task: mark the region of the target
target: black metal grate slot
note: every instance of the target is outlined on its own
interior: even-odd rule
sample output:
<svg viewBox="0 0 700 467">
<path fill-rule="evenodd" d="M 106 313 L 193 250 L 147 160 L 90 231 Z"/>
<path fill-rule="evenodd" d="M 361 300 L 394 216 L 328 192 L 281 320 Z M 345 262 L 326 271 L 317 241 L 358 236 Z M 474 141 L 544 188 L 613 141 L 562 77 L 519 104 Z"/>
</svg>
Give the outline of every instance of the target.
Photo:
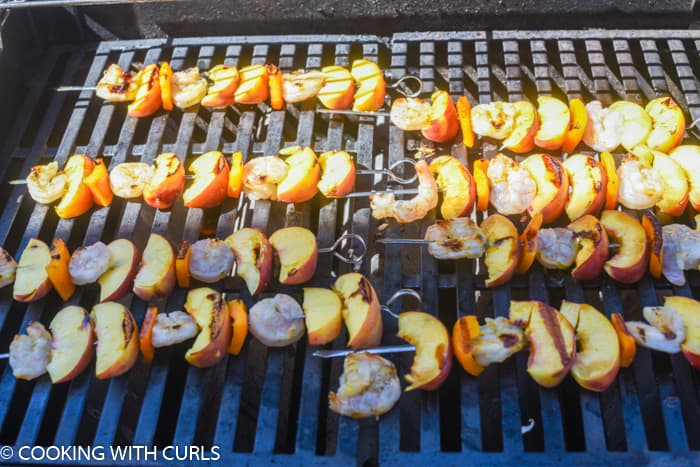
<svg viewBox="0 0 700 467">
<path fill-rule="evenodd" d="M 556 389 L 542 389 L 526 374 L 526 354 L 486 370 L 478 379 L 466 375 L 455 361 L 452 374 L 438 392 L 406 392 L 396 408 L 379 420 L 351 421 L 327 410 L 327 391 L 337 389 L 342 360 L 323 361 L 310 356 L 313 349 L 304 343 L 285 349 L 268 349 L 251 337 L 241 353 L 205 370 L 190 367 L 182 358 L 186 345 L 159 351 L 151 367 L 140 362 L 127 374 L 109 381 L 95 380 L 92 367 L 69 384 L 52 387 L 44 377 L 33 383 L 15 381 L 5 361 L 0 361 L 0 444 L 188 445 L 219 446 L 224 462 L 314 464 L 325 462 L 373 464 L 454 463 L 571 462 L 575 464 L 697 461 L 700 444 L 700 380 L 682 356 L 668 357 L 640 349 L 633 367 L 622 370 L 616 382 L 601 395 L 581 390 L 570 376 Z M 380 168 L 408 156 L 425 140 L 392 127 L 386 118 L 334 117 L 315 113 L 310 103 L 270 112 L 265 105 L 211 111 L 207 109 L 176 110 L 140 120 L 126 117 L 125 106 L 100 102 L 88 91 L 75 95 L 54 93 L 50 89 L 60 84 L 95 85 L 107 63 L 170 61 L 175 70 L 196 65 L 205 70 L 218 63 L 237 65 L 278 63 L 284 71 L 336 64 L 346 66 L 359 57 L 375 61 L 390 74 L 389 82 L 411 72 L 425 81 L 424 93 L 446 88 L 455 98 L 467 94 L 472 102 L 525 99 L 534 102 L 539 94 L 608 102 L 623 98 L 644 104 L 659 94 L 670 94 L 688 110 L 688 122 L 699 116 L 700 35 L 692 31 L 474 32 L 397 34 L 390 38 L 370 36 L 269 36 L 104 42 L 95 49 L 52 49 L 29 86 L 30 91 L 4 147 L 0 173 L 4 181 L 22 176 L 38 161 L 64 161 L 75 152 L 105 156 L 110 166 L 126 161 L 152 161 L 160 152 L 173 152 L 188 160 L 209 150 L 242 151 L 245 158 L 277 154 L 281 147 L 310 144 L 318 152 L 343 148 L 354 156 L 358 166 Z M 505 286 L 485 290 L 482 262 L 438 263 L 421 247 L 375 246 L 378 223 L 370 216 L 368 199 L 317 200 L 299 205 L 231 200 L 210 210 L 185 209 L 179 202 L 171 211 L 158 211 L 140 203 L 121 200 L 71 221 L 59 220 L 52 208 L 35 204 L 19 185 L 0 189 L 0 239 L 12 255 L 22 251 L 30 237 L 66 239 L 70 248 L 120 237 L 131 238 L 141 250 L 151 231 L 165 234 L 174 244 L 215 234 L 222 239 L 239 227 L 252 225 L 270 233 L 286 225 L 304 225 L 316 233 L 320 245 L 329 245 L 344 232 L 359 233 L 368 239 L 368 256 L 361 269 L 372 281 L 383 302 L 400 287 L 420 290 L 424 310 L 438 315 L 449 328 L 464 314 L 475 313 L 481 318 L 507 315 L 510 299 L 539 299 L 558 307 L 563 299 L 589 302 L 607 314 L 622 311 L 627 319 L 639 319 L 642 306 L 658 304 L 664 294 L 698 296 L 699 273 L 689 273 L 690 284 L 680 289 L 648 278 L 631 288 L 604 278 L 584 284 L 537 267 L 526 277 L 517 277 Z M 30 306 L 13 303 L 9 289 L 0 290 L 0 348 L 7 348 L 13 335 L 32 319 L 48 323 L 62 304 L 54 294 Z M 321 255 L 311 286 L 329 287 L 335 275 L 351 269 L 329 255 Z M 391 227 L 381 235 L 419 237 L 438 213 L 411 225 Z M 469 151 L 458 143 L 435 147 L 471 165 L 482 152 L 480 145 Z M 216 284 L 219 290 L 239 294 L 250 307 L 254 303 L 239 278 Z M 97 290 L 85 287 L 69 301 L 89 308 L 96 301 Z M 384 189 L 385 179 L 358 176 L 357 190 Z M 399 343 L 395 320 L 384 316 L 384 343 Z M 167 311 L 182 309 L 186 291 L 178 290 L 164 304 Z M 146 304 L 131 297 L 125 299 L 139 322 L 144 318 Z M 390 355 L 402 375 L 411 367 L 411 355 Z M 417 304 L 408 299 L 393 304 L 394 311 L 415 309 Z M 279 287 L 274 290 L 301 298 L 300 288 Z M 345 331 L 329 347 L 342 349 L 347 337 Z M 520 433 L 532 418 L 534 429 Z"/>
</svg>

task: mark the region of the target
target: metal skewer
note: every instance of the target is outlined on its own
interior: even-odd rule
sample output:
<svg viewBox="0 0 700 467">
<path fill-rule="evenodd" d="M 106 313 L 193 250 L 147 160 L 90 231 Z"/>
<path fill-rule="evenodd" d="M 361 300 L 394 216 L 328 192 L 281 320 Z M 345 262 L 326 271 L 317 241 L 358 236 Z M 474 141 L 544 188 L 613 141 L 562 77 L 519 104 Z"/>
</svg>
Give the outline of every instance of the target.
<svg viewBox="0 0 700 467">
<path fill-rule="evenodd" d="M 325 358 L 345 357 L 353 353 L 366 352 L 372 354 L 398 353 L 405 352 L 415 352 L 415 346 L 411 345 L 393 345 L 395 346 L 373 347 L 355 351 L 351 349 L 326 349 L 314 351 L 312 355 L 316 357 Z"/>
<path fill-rule="evenodd" d="M 60 92 L 78 92 L 91 90 L 92 91 L 96 90 L 96 87 L 80 86 L 72 86 L 69 85 L 65 86 L 61 86 L 54 88 L 55 91 Z"/>
<path fill-rule="evenodd" d="M 391 181 L 401 184 L 410 184 L 417 180 L 417 173 L 414 172 L 413 176 L 409 178 L 404 178 L 397 175 L 393 172 L 396 168 L 402 165 L 409 165 L 414 168 L 416 163 L 413 159 L 404 158 L 393 163 L 386 169 L 363 169 L 354 171 L 356 175 L 387 175 Z"/>
</svg>

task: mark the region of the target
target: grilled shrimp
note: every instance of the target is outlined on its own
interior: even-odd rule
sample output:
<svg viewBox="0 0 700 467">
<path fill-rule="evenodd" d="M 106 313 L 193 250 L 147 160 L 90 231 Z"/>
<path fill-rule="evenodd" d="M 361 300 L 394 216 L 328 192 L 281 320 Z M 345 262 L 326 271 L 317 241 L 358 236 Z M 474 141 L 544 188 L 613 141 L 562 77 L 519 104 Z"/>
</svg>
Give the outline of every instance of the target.
<svg viewBox="0 0 700 467">
<path fill-rule="evenodd" d="M 13 283 L 15 279 L 17 264 L 13 258 L 5 249 L 0 247 L 0 288 L 4 287 Z"/>
<path fill-rule="evenodd" d="M 249 309 L 249 331 L 264 344 L 271 347 L 281 347 L 295 343 L 301 338 L 305 331 L 304 314 L 299 304 L 290 295 L 277 294 L 272 298 L 263 299 Z"/>
<path fill-rule="evenodd" d="M 147 182 L 153 178 L 155 169 L 151 165 L 144 163 L 121 163 L 112 169 L 109 175 L 110 185 L 114 195 L 125 199 L 140 197 Z"/>
<path fill-rule="evenodd" d="M 134 100 L 138 90 L 138 84 L 134 79 L 132 72 L 124 72 L 120 66 L 116 64 L 111 64 L 104 73 L 102 78 L 99 81 L 96 87 L 96 95 L 101 98 L 113 102 L 125 102 Z"/>
<path fill-rule="evenodd" d="M 479 135 L 500 140 L 507 138 L 512 132 L 515 124 L 516 108 L 512 103 L 504 102 L 495 102 L 488 104 L 480 104 L 473 107 L 471 111 L 472 130 Z"/>
<path fill-rule="evenodd" d="M 588 118 L 583 137 L 583 142 L 596 151 L 600 152 L 605 151 L 612 151 L 618 147 L 622 141 L 622 137 L 624 133 L 624 115 L 615 109 L 603 108 L 601 102 L 596 100 L 588 103 L 586 107 Z"/>
<path fill-rule="evenodd" d="M 107 246 L 101 241 L 87 247 L 80 247 L 72 254 L 69 264 L 69 271 L 72 282 L 76 285 L 83 285 L 95 282 L 100 276 L 106 272 L 111 263 L 110 252 Z"/>
<path fill-rule="evenodd" d="M 33 200 L 39 203 L 46 204 L 50 203 L 62 197 L 65 193 L 68 187 L 68 179 L 66 174 L 58 171 L 58 163 L 55 161 L 45 165 L 37 165 L 31 168 L 30 173 L 26 178 L 28 191 Z"/>
<path fill-rule="evenodd" d="M 437 206 L 438 198 L 438 189 L 437 184 L 430 171 L 428 165 L 423 159 L 415 163 L 415 168 L 419 182 L 417 195 L 409 200 L 396 200 L 395 195 L 391 193 L 385 193 L 375 194 L 370 197 L 370 204 L 372 212 L 372 216 L 376 219 L 394 218 L 398 223 L 408 223 L 424 218 L 430 210 Z"/>
<path fill-rule="evenodd" d="M 650 166 L 634 155 L 628 155 L 622 162 L 617 171 L 619 180 L 618 199 L 622 205 L 630 209 L 645 209 L 650 208 L 657 204 L 662 198 L 663 194 L 663 186 L 661 182 Z"/>
<path fill-rule="evenodd" d="M 51 357 L 51 346 L 52 336 L 40 322 L 32 322 L 27 326 L 25 335 L 21 334 L 15 335 L 10 345 L 9 352 L 9 363 L 13 371 L 13 375 L 18 379 L 31 380 L 40 376 L 47 371 L 47 366 Z"/>
<path fill-rule="evenodd" d="M 625 325 L 629 333 L 632 334 L 638 344 L 652 349 L 668 353 L 678 353 L 681 349 L 681 345 L 685 339 L 685 329 L 681 317 L 675 308 L 668 306 L 656 306 L 654 307 L 644 307 L 643 312 L 645 318 L 650 324 L 636 321 L 626 322 Z"/>
<path fill-rule="evenodd" d="M 668 281 L 677 286 L 683 286 L 686 282 L 684 270 L 698 268 L 700 265 L 700 232 L 681 224 L 671 224 L 662 227 L 663 248 L 662 263 L 662 270 L 664 275 Z"/>
<path fill-rule="evenodd" d="M 314 71 L 304 72 L 297 71 L 290 73 L 284 73 L 282 77 L 283 95 L 284 102 L 291 103 L 301 102 L 317 96 L 321 89 L 325 83 L 325 75 L 319 71 Z"/>
<path fill-rule="evenodd" d="M 449 220 L 439 220 L 427 228 L 424 239 L 433 242 L 428 245 L 428 251 L 430 255 L 437 259 L 458 259 L 469 258 L 474 259 L 483 256 L 485 250 L 486 236 L 476 224 L 469 218 L 456 218 Z"/>
<path fill-rule="evenodd" d="M 200 71 L 198 67 L 195 67 L 174 73 L 172 79 L 172 95 L 175 105 L 181 109 L 185 109 L 197 104 L 206 96 L 208 88 L 208 84 L 206 79 L 200 75 Z"/>
<path fill-rule="evenodd" d="M 174 345 L 185 341 L 195 337 L 198 333 L 199 329 L 194 319 L 188 314 L 182 311 L 173 311 L 167 314 L 158 314 L 152 330 L 152 343 L 153 347 L 158 348 Z"/>
<path fill-rule="evenodd" d="M 213 283 L 229 275 L 233 267 L 234 256 L 232 250 L 224 241 L 214 238 L 209 238 L 197 241 L 191 247 L 189 268 L 191 276 L 198 280 L 208 283 Z"/>
<path fill-rule="evenodd" d="M 487 176 L 490 182 L 491 188 L 489 199 L 494 208 L 501 214 L 505 215 L 518 214 L 524 212 L 537 194 L 537 186 L 529 171 L 525 167 L 521 167 L 512 159 L 502 154 L 497 154 L 489 164 L 487 171 Z"/>
<path fill-rule="evenodd" d="M 552 269 L 566 269 L 572 265 L 575 260 L 577 251 L 576 249 L 574 232 L 566 228 L 546 228 L 540 230 L 537 235 L 537 247 L 536 258 L 545 268 Z"/>
<path fill-rule="evenodd" d="M 380 356 L 367 353 L 352 353 L 344 359 L 344 369 L 339 380 L 339 388 L 337 393 L 329 392 L 329 408 L 338 414 L 358 419 L 373 416 L 378 417 L 388 412 L 396 404 L 401 394 L 400 382 L 394 364 Z"/>
<path fill-rule="evenodd" d="M 243 188 L 248 197 L 254 200 L 276 200 L 277 186 L 287 175 L 288 167 L 286 163 L 280 158 L 276 156 L 264 156 L 255 158 L 245 164 L 243 172 Z"/>
<path fill-rule="evenodd" d="M 478 364 L 485 367 L 493 363 L 499 363 L 504 361 L 512 355 L 523 349 L 526 342 L 523 330 L 519 327 L 514 325 L 507 319 L 503 317 L 499 317 L 495 319 L 490 318 L 486 318 L 484 325 L 480 326 L 480 333 L 477 341 L 472 348 L 472 355 Z"/>
</svg>

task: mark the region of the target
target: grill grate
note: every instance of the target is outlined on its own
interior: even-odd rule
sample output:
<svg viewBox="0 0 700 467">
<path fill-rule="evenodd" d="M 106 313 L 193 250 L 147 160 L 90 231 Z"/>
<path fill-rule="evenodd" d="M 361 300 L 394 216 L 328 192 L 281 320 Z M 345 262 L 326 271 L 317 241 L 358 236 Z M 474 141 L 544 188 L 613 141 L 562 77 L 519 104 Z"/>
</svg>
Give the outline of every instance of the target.
<svg viewBox="0 0 700 467">
<path fill-rule="evenodd" d="M 251 337 L 241 354 L 205 371 L 186 365 L 183 345 L 160 350 L 151 368 L 139 362 L 127 375 L 107 381 L 95 380 L 91 368 L 67 385 L 52 386 L 45 377 L 35 382 L 15 381 L 5 360 L 0 363 L 0 445 L 219 445 L 223 462 L 317 464 L 325 461 L 392 464 L 473 462 L 590 463 L 698 461 L 700 445 L 699 377 L 680 355 L 668 357 L 640 348 L 632 368 L 622 370 L 614 385 L 599 395 L 581 390 L 569 376 L 558 389 L 541 389 L 526 375 L 526 354 L 489 368 L 476 380 L 456 367 L 440 391 L 404 393 L 397 408 L 379 420 L 350 421 L 327 411 L 326 393 L 336 387 L 343 362 L 314 359 L 304 341 L 286 349 L 268 349 Z M 33 80 L 3 152 L 2 181 L 22 176 L 36 163 L 53 159 L 63 162 L 73 153 L 102 154 L 111 166 L 128 160 L 152 161 L 160 151 L 191 157 L 210 150 L 241 151 L 249 157 L 276 154 L 281 147 L 311 144 L 317 151 L 344 149 L 355 155 L 359 166 L 384 168 L 419 146 L 421 141 L 389 125 L 386 119 L 360 118 L 336 119 L 315 113 L 312 103 L 267 114 L 263 107 L 162 114 L 142 121 L 125 117 L 124 106 L 100 102 L 89 91 L 76 95 L 53 93 L 53 86 L 80 82 L 94 86 L 107 63 L 169 60 L 175 69 L 197 65 L 204 69 L 216 64 L 279 63 L 283 69 L 350 64 L 355 58 L 368 57 L 397 78 L 409 73 L 424 79 L 426 93 L 438 88 L 479 101 L 530 99 L 547 95 L 645 102 L 659 94 L 669 94 L 687 110 L 692 121 L 699 117 L 700 33 L 690 31 L 474 32 L 395 34 L 391 39 L 372 36 L 269 36 L 104 42 L 95 49 L 53 48 Z M 80 245 L 126 236 L 142 250 L 151 231 L 165 234 L 175 245 L 182 239 L 195 240 L 205 231 L 224 237 L 240 226 L 253 226 L 269 233 L 286 225 L 305 225 L 317 233 L 320 245 L 330 245 L 339 234 L 351 231 L 371 240 L 363 270 L 384 298 L 403 287 L 419 288 L 427 311 L 436 312 L 449 328 L 462 313 L 474 312 L 481 317 L 507 315 L 509 299 L 538 299 L 557 305 L 564 299 L 586 301 L 607 313 L 623 310 L 627 319 L 640 319 L 642 305 L 657 305 L 660 295 L 698 295 L 698 272 L 689 273 L 690 284 L 680 289 L 647 277 L 634 287 L 623 287 L 605 278 L 582 285 L 563 275 L 535 267 L 531 273 L 494 289 L 484 289 L 483 264 L 467 261 L 440 264 L 419 247 L 388 245 L 378 251 L 373 243 L 378 223 L 371 218 L 367 199 L 325 200 L 291 206 L 275 203 L 229 200 L 220 207 L 206 210 L 186 209 L 179 203 L 169 212 L 115 198 L 112 205 L 75 220 L 58 220 L 50 208 L 34 204 L 21 187 L 0 184 L 0 239 L 11 253 L 21 252 L 31 237 L 65 239 L 71 250 Z M 29 306 L 13 302 L 8 288 L 0 290 L 0 348 L 7 348 L 13 335 L 30 320 L 49 321 L 61 305 L 54 294 Z M 334 273 L 349 272 L 349 265 L 321 255 L 312 285 L 329 287 Z M 434 219 L 433 214 L 417 224 L 390 227 L 387 236 L 417 237 Z M 96 291 L 87 287 L 69 301 L 89 308 L 96 301 Z M 441 147 L 466 163 L 477 158 L 461 145 Z M 167 300 L 167 311 L 182 308 L 186 292 L 178 290 Z M 360 177 L 357 190 L 383 189 L 382 180 Z M 383 343 L 397 343 L 395 321 L 386 320 Z M 127 299 L 138 321 L 144 319 L 145 303 Z M 393 357 L 401 374 L 410 369 L 411 355 Z M 229 278 L 219 289 L 240 292 L 242 281 Z M 300 298 L 300 289 L 281 286 L 276 289 Z M 345 331 L 330 347 L 344 347 Z M 415 305 L 398 301 L 394 312 Z M 520 434 L 531 418 L 534 429 Z"/>
</svg>

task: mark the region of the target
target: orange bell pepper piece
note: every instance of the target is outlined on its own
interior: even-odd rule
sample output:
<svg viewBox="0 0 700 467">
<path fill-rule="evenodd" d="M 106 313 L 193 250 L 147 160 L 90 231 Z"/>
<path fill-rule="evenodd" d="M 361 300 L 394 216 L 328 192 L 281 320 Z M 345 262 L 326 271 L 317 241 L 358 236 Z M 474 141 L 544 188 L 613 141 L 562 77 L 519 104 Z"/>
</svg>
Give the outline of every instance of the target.
<svg viewBox="0 0 700 467">
<path fill-rule="evenodd" d="M 483 158 L 475 161 L 473 175 L 476 187 L 477 199 L 477 210 L 482 212 L 488 210 L 490 191 L 490 186 L 487 174 L 488 164 L 489 164 L 488 160 Z"/>
<path fill-rule="evenodd" d="M 92 172 L 85 178 L 84 182 L 91 192 L 95 203 L 100 206 L 109 206 L 113 198 L 113 194 L 110 186 L 109 173 L 105 164 L 102 158 L 97 158 Z"/>
<path fill-rule="evenodd" d="M 611 153 L 607 151 L 600 152 L 600 161 L 603 168 L 605 169 L 607 177 L 606 196 L 603 210 L 612 210 L 616 209 L 618 202 L 618 177 L 617 175 L 615 161 Z"/>
<path fill-rule="evenodd" d="M 284 108 L 283 88 L 282 79 L 282 72 L 276 65 L 267 64 L 266 67 L 268 75 L 268 80 L 270 101 L 270 105 L 273 110 L 280 110 Z"/>
<path fill-rule="evenodd" d="M 622 315 L 619 313 L 613 313 L 611 316 L 611 322 L 617 334 L 620 348 L 620 367 L 629 367 L 633 360 L 636 354 L 636 343 L 634 338 L 626 329 Z"/>
<path fill-rule="evenodd" d="M 535 260 L 538 246 L 537 237 L 538 232 L 542 224 L 543 217 L 541 213 L 537 213 L 530 221 L 519 238 L 521 248 L 516 271 L 519 274 L 525 274 L 529 269 Z"/>
<path fill-rule="evenodd" d="M 468 148 L 472 148 L 475 141 L 475 135 L 472 128 L 471 119 L 471 106 L 467 96 L 463 96 L 458 99 L 456 106 L 458 118 L 463 138 L 464 145 Z"/>
<path fill-rule="evenodd" d="M 662 231 L 662 225 L 659 219 L 649 210 L 645 210 L 642 214 L 642 219 L 641 223 L 645 231 L 650 242 L 651 252 L 649 262 L 649 270 L 651 275 L 655 278 L 660 278 L 662 273 L 663 246 Z"/>
<path fill-rule="evenodd" d="M 135 78 L 138 88 L 135 99 L 128 107 L 128 116 L 137 118 L 150 116 L 157 111 L 161 106 L 162 101 L 159 74 L 160 69 L 157 65 L 152 64 L 147 66 L 139 72 Z"/>
<path fill-rule="evenodd" d="M 139 334 L 139 347 L 143 360 L 146 364 L 150 364 L 154 361 L 155 349 L 152 343 L 152 335 L 158 312 L 158 308 L 155 306 L 148 306 Z"/>
<path fill-rule="evenodd" d="M 569 102 L 570 117 L 570 121 L 567 133 L 565 134 L 564 141 L 561 148 L 565 153 L 571 153 L 580 142 L 583 137 L 584 131 L 586 127 L 588 118 L 585 106 L 581 99 L 575 98 Z"/>
<path fill-rule="evenodd" d="M 53 241 L 51 253 L 51 260 L 46 269 L 50 282 L 63 301 L 67 301 L 73 294 L 75 290 L 75 286 L 72 282 L 68 267 L 71 256 L 64 241 L 58 238 Z"/>
<path fill-rule="evenodd" d="M 173 72 L 168 62 L 163 62 L 160 67 L 159 74 L 159 84 L 161 93 L 162 105 L 163 109 L 170 112 L 174 106 L 171 84 L 172 80 Z"/>
<path fill-rule="evenodd" d="M 244 303 L 239 299 L 234 299 L 227 302 L 229 312 L 232 323 L 232 336 L 228 348 L 228 352 L 232 355 L 238 355 L 240 352 L 245 341 L 248 331 L 248 322 L 247 309 Z"/>
<path fill-rule="evenodd" d="M 189 288 L 190 284 L 190 277 L 189 266 L 191 254 L 191 246 L 189 241 L 183 239 L 176 257 L 176 261 L 175 265 L 177 282 L 179 287 L 184 288 Z"/>
<path fill-rule="evenodd" d="M 229 171 L 229 175 L 227 196 L 233 198 L 238 198 L 241 193 L 243 185 L 243 169 L 242 154 L 240 151 L 232 154 L 232 162 Z"/>
<path fill-rule="evenodd" d="M 481 374 L 485 368 L 477 363 L 472 353 L 472 349 L 474 342 L 480 335 L 480 328 L 476 316 L 471 315 L 463 317 L 456 321 L 453 328 L 452 341 L 453 352 L 456 358 L 460 363 L 466 372 L 474 376 Z"/>
</svg>

